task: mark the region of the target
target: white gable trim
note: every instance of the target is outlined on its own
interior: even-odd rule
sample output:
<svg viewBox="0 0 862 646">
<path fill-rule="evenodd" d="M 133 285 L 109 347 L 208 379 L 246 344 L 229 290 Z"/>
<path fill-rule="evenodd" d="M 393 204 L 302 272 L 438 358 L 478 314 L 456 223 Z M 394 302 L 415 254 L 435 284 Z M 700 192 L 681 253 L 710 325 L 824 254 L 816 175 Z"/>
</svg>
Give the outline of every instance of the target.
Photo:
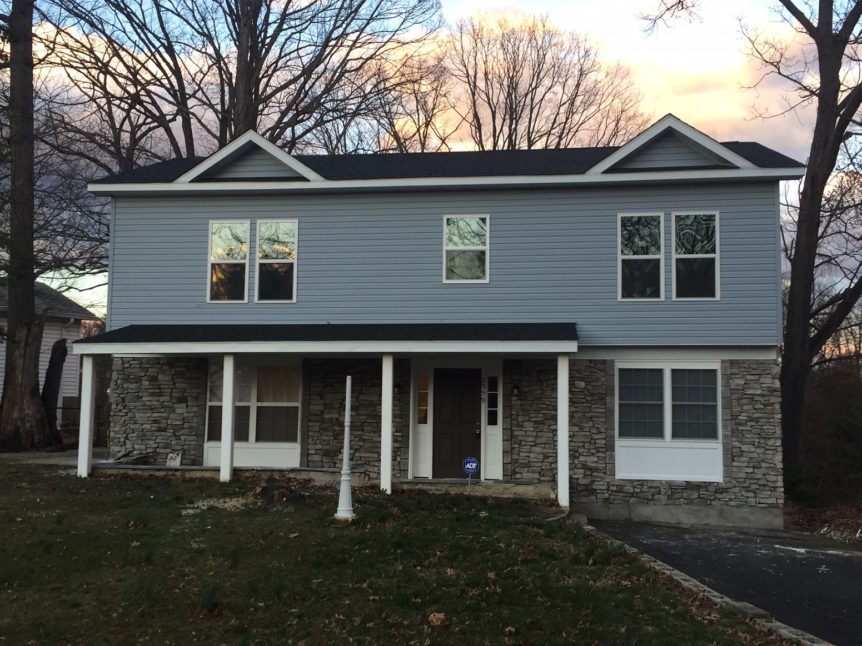
<svg viewBox="0 0 862 646">
<path fill-rule="evenodd" d="M 216 181 L 201 183 L 154 182 L 150 183 L 93 183 L 88 185 L 88 190 L 95 195 L 153 195 L 202 194 L 206 195 L 247 193 L 270 194 L 334 192 L 344 191 L 424 190 L 470 188 L 529 188 L 561 186 L 577 186 L 641 184 L 653 182 L 723 181 L 748 180 L 781 180 L 798 179 L 804 175 L 804 167 L 780 168 L 755 168 L 749 170 L 733 168 L 669 171 L 633 172 L 587 175 L 512 176 L 420 178 L 369 180 L 325 180 L 312 182 L 266 181 Z"/>
<path fill-rule="evenodd" d="M 219 150 L 186 173 L 175 180 L 176 184 L 186 184 L 191 182 L 239 152 L 251 145 L 255 145 L 274 158 L 309 181 L 320 181 L 325 179 L 314 171 L 255 132 L 250 130 L 239 137 L 223 148 Z"/>
<path fill-rule="evenodd" d="M 662 134 L 668 131 L 674 131 L 729 163 L 740 169 L 753 169 L 757 168 L 754 164 L 732 151 L 710 137 L 689 125 L 671 114 L 667 114 L 609 156 L 588 170 L 586 175 L 595 175 L 603 173 L 648 144 Z"/>
</svg>

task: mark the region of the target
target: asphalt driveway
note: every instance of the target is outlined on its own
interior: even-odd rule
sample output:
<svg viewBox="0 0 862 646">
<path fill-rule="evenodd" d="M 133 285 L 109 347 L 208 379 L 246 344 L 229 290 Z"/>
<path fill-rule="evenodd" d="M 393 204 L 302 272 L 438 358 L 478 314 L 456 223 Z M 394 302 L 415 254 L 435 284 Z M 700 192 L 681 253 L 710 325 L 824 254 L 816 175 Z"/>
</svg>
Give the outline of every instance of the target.
<svg viewBox="0 0 862 646">
<path fill-rule="evenodd" d="M 724 529 L 671 527 L 608 521 L 592 521 L 593 525 L 603 532 L 687 574 L 726 596 L 758 606 L 784 623 L 841 646 L 862 644 L 862 549 L 807 534 L 775 531 L 733 531 Z"/>
</svg>

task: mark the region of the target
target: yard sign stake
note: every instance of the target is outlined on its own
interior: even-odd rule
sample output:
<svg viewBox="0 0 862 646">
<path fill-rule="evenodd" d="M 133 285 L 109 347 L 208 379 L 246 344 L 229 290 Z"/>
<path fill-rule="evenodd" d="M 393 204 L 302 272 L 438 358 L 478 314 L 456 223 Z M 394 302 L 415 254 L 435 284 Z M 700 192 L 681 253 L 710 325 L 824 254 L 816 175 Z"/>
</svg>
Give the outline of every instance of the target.
<svg viewBox="0 0 862 646">
<path fill-rule="evenodd" d="M 339 498 L 337 510 L 335 517 L 337 520 L 350 521 L 355 517 L 352 506 L 350 457 L 351 395 L 352 386 L 351 381 L 351 376 L 347 376 L 346 383 L 345 417 L 344 430 L 343 462 L 341 473 Z"/>
</svg>

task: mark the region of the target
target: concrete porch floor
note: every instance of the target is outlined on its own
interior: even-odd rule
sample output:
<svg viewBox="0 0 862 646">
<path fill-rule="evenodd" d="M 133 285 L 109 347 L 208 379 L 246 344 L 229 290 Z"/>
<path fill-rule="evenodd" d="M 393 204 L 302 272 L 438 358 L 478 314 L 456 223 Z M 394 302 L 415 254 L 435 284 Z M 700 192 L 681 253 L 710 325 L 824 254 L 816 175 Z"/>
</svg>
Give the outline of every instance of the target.
<svg viewBox="0 0 862 646">
<path fill-rule="evenodd" d="M 555 500 L 555 490 L 550 483 L 502 481 L 485 481 L 475 480 L 469 483 L 466 479 L 416 479 L 393 482 L 394 491 L 423 491 L 433 493 L 449 493 L 506 498 L 524 498 L 538 500 Z"/>
</svg>

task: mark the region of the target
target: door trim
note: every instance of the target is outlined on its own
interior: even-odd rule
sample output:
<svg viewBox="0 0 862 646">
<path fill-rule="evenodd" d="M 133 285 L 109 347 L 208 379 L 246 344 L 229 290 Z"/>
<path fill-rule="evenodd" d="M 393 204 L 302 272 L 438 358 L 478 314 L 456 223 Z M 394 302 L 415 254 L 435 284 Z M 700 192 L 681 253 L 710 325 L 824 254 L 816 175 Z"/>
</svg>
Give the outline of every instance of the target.
<svg viewBox="0 0 862 646">
<path fill-rule="evenodd" d="M 419 478 L 432 478 L 433 469 L 433 424 L 434 390 L 433 371 L 438 368 L 465 368 L 480 369 L 482 373 L 480 390 L 481 410 L 480 480 L 503 478 L 503 428 L 504 410 L 506 403 L 502 386 L 502 358 L 496 357 L 414 357 L 411 362 L 409 442 L 408 459 L 408 479 Z M 423 425 L 417 424 L 418 393 L 417 388 L 419 375 L 424 372 L 429 375 L 428 421 Z M 489 376 L 498 377 L 498 424 L 489 428 L 487 424 L 487 385 Z"/>
</svg>

